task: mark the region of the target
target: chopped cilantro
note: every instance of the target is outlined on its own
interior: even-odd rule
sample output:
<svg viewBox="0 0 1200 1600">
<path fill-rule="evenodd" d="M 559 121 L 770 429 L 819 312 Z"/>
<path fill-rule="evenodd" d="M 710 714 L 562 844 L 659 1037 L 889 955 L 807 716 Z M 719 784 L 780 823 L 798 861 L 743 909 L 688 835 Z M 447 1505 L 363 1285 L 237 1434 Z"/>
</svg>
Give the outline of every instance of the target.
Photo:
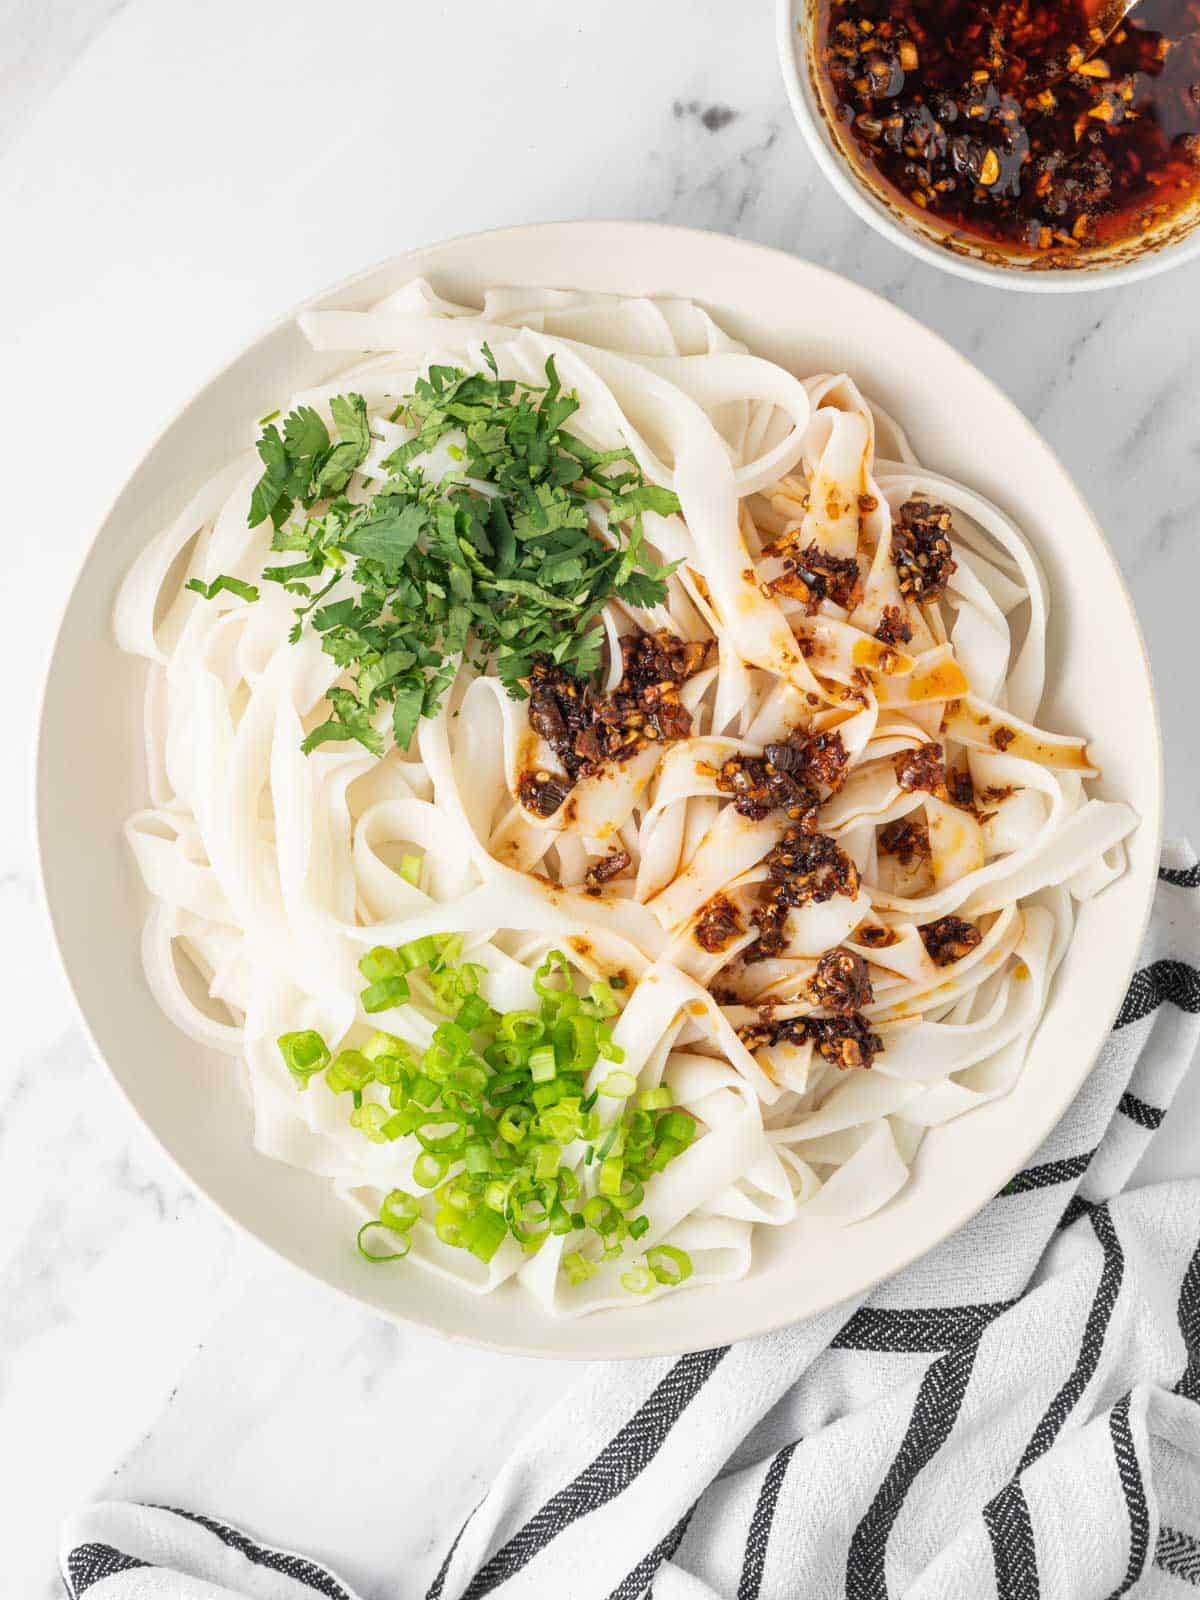
<svg viewBox="0 0 1200 1600">
<path fill-rule="evenodd" d="M 307 509 L 322 497 L 341 491 L 369 452 L 370 438 L 364 399 L 357 394 L 334 397 L 330 407 L 340 435 L 336 444 L 331 442 L 325 423 L 312 407 L 299 407 L 285 418 L 283 435 L 273 423 L 265 428 L 256 445 L 265 472 L 253 491 L 248 524 L 253 527 L 270 517 L 277 531 L 286 523 L 297 501 Z"/>
<path fill-rule="evenodd" d="M 346 495 L 353 475 L 369 453 L 371 438 L 365 401 L 358 394 L 337 395 L 330 403 L 336 441 L 315 409 L 299 406 L 277 427 L 270 418 L 256 445 L 265 470 L 252 495 L 249 523 L 273 522 L 272 550 L 300 558 L 263 569 L 263 578 L 300 597 L 292 640 L 309 624 L 350 682 L 327 693 L 332 715 L 304 739 L 306 754 L 326 742 L 356 740 L 375 755 L 385 750 L 377 712 L 389 705 L 393 740 L 406 749 L 421 718 L 435 713 L 464 655 L 480 670 L 489 663 L 512 697 L 521 699 L 534 658 L 543 653 L 581 679 L 598 670 L 603 642 L 600 612 L 613 595 L 641 609 L 663 602 L 671 566 L 660 566 L 645 555 L 643 515 L 678 512 L 674 493 L 646 482 L 630 453 L 622 449 L 598 453 L 563 428 L 580 406 L 576 394 L 563 391 L 551 357 L 544 389 L 500 378 L 487 350 L 490 375 L 435 365 L 391 416 L 414 435 L 382 462 L 388 477 L 368 499 Z M 445 452 L 455 467 L 438 482 L 426 477 L 421 459 L 449 433 Z M 214 584 L 255 599 L 236 579 L 218 578 Z M 321 603 L 346 578 L 353 592 Z"/>
<path fill-rule="evenodd" d="M 353 739 L 359 741 L 373 754 L 382 755 L 384 747 L 382 737 L 371 725 L 369 709 L 360 705 L 350 690 L 333 688 L 328 691 L 327 697 L 334 710 L 334 716 L 315 728 L 304 740 L 301 747 L 304 754 L 309 754 L 321 744 L 329 741 L 342 742 Z"/>
<path fill-rule="evenodd" d="M 188 590 L 198 593 L 207 600 L 211 600 L 222 592 L 229 592 L 248 602 L 256 602 L 259 597 L 258 587 L 222 573 L 208 585 L 198 578 L 189 579 L 184 586 Z"/>
</svg>

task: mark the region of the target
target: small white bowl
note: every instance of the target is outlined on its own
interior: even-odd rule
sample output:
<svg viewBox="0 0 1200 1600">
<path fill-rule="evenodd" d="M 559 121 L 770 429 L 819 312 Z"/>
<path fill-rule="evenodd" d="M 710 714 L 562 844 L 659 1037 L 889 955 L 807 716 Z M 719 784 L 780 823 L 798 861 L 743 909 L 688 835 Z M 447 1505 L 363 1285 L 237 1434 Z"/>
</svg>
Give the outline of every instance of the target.
<svg viewBox="0 0 1200 1600">
<path fill-rule="evenodd" d="M 1024 266 L 1016 262 L 995 265 L 965 241 L 947 242 L 943 234 L 891 206 L 864 181 L 832 132 L 813 80 L 809 44 L 815 0 L 776 0 L 778 49 L 784 81 L 793 113 L 821 170 L 852 209 L 880 234 L 922 261 L 960 277 L 999 288 L 1056 294 L 1115 287 L 1143 280 L 1200 257 L 1200 204 L 1187 224 L 1175 226 L 1159 238 L 1114 248 L 1107 257 L 1096 256 L 1079 268 Z"/>
</svg>

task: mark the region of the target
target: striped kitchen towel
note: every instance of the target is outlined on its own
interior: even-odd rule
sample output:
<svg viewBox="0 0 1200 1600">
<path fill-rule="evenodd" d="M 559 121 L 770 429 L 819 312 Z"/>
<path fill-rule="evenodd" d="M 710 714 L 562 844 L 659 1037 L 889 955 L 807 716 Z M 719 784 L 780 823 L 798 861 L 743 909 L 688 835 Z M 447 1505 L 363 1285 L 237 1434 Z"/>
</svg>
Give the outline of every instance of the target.
<svg viewBox="0 0 1200 1600">
<path fill-rule="evenodd" d="M 521 1446 L 464 1524 L 427 1591 L 430 1600 L 888 1600 L 1103 1600 L 1122 1595 L 1180 1597 L 1200 1586 L 1200 1179 L 1131 1189 L 1125 1186 L 1164 1116 L 1193 1054 L 1200 1025 L 1200 871 L 1191 852 L 1167 849 L 1147 944 L 1110 1039 L 1076 1101 L 1033 1161 L 966 1228 L 867 1297 L 767 1337 L 678 1359 L 597 1366 Z M 90 1507 L 64 1531 L 63 1571 L 72 1595 L 104 1600 L 254 1596 L 266 1600 L 354 1599 L 328 1570 L 192 1513 L 107 1502 Z M 381 1579 L 400 1600 L 414 1593 L 410 1581 Z"/>
</svg>

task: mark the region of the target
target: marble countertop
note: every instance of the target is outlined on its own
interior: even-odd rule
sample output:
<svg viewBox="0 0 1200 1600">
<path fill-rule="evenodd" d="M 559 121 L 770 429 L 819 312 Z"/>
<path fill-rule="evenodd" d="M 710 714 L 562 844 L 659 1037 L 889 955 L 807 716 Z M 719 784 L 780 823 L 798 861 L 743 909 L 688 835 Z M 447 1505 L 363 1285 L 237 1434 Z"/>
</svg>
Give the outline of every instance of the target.
<svg viewBox="0 0 1200 1600">
<path fill-rule="evenodd" d="M 360 1313 L 233 1237 L 150 1145 L 93 1061 L 72 1013 L 37 904 L 25 782 L 32 704 L 59 602 L 97 516 L 160 423 L 262 323 L 329 280 L 412 244 L 505 223 L 583 216 L 637 216 L 722 230 L 791 250 L 869 285 L 941 333 L 1013 396 L 1085 487 L 1133 590 L 1152 657 L 1166 736 L 1168 831 L 1200 838 L 1200 728 L 1194 707 L 1200 456 L 1195 312 L 1200 262 L 1132 289 L 1053 299 L 1000 293 L 939 275 L 868 232 L 818 174 L 788 113 L 775 61 L 771 3 L 620 0 L 589 7 L 542 0 L 410 4 L 135 0 L 0 0 L 0 320 L 10 484 L 7 541 L 17 551 L 19 608 L 6 614 L 0 645 L 15 701 L 0 802 L 0 880 L 6 1058 L 0 1078 L 0 1497 L 11 1518 L 4 1558 L 13 1593 L 36 1600 L 58 1593 L 54 1545 L 63 1513 L 92 1493 L 117 1492 L 207 1509 L 333 1561 L 368 1596 L 423 1594 L 431 1562 L 516 1433 L 578 1375 L 571 1368 L 455 1351 Z M 1150 1177 L 1200 1171 L 1192 1138 L 1200 1092 L 1193 1083 L 1151 1155 Z"/>
</svg>

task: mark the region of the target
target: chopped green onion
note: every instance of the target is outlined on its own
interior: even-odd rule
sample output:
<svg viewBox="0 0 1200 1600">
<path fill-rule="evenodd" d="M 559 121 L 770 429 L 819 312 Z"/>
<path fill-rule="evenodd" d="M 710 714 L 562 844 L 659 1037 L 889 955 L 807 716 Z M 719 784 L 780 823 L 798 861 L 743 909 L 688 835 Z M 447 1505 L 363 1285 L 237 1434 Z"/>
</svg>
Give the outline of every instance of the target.
<svg viewBox="0 0 1200 1600">
<path fill-rule="evenodd" d="M 611 1031 L 607 1026 L 602 1026 L 597 1032 L 597 1046 L 599 1055 L 605 1059 L 616 1063 L 623 1062 L 625 1054 L 624 1050 L 613 1042 Z"/>
<path fill-rule="evenodd" d="M 620 1195 L 624 1174 L 624 1163 L 621 1157 L 610 1157 L 601 1162 L 598 1184 L 599 1193 L 611 1199 Z"/>
<path fill-rule="evenodd" d="M 633 1074 L 624 1071 L 610 1072 L 599 1086 L 599 1093 L 604 1096 L 618 1098 L 627 1098 L 635 1093 L 637 1088 L 637 1082 Z"/>
<path fill-rule="evenodd" d="M 370 1061 L 374 1062 L 384 1057 L 409 1058 L 411 1053 L 407 1044 L 398 1036 L 379 1029 L 362 1047 L 360 1052 Z"/>
<path fill-rule="evenodd" d="M 364 1010 L 369 1014 L 389 1009 L 408 1002 L 410 998 L 410 991 L 407 979 L 401 975 L 384 979 L 370 985 L 360 993 L 360 1000 Z"/>
<path fill-rule="evenodd" d="M 579 1128 L 579 1102 L 572 1098 L 566 1098 L 541 1110 L 537 1118 L 537 1127 L 540 1132 L 561 1144 L 570 1143 L 577 1135 Z"/>
<path fill-rule="evenodd" d="M 600 980 L 590 984 L 589 993 L 597 1015 L 602 1018 L 606 1018 L 616 1015 L 619 1007 L 612 990 L 612 985 L 604 980 Z"/>
<path fill-rule="evenodd" d="M 347 1050 L 339 1053 L 326 1071 L 325 1080 L 330 1090 L 336 1094 L 348 1091 L 360 1092 L 374 1077 L 373 1064 L 358 1050 Z"/>
<path fill-rule="evenodd" d="M 385 1107 L 376 1103 L 368 1103 L 356 1107 L 352 1112 L 350 1118 L 351 1125 L 363 1133 L 373 1142 L 380 1143 L 385 1142 L 387 1137 L 383 1130 L 389 1120 Z"/>
<path fill-rule="evenodd" d="M 417 1157 L 413 1165 L 413 1180 L 420 1186 L 428 1189 L 433 1188 L 442 1181 L 449 1166 L 449 1157 L 423 1150 Z"/>
<path fill-rule="evenodd" d="M 518 1145 L 524 1141 L 533 1114 L 527 1107 L 515 1105 L 506 1108 L 499 1121 L 498 1131 L 501 1138 L 510 1144 Z"/>
<path fill-rule="evenodd" d="M 561 1264 L 568 1281 L 571 1285 L 578 1285 L 588 1280 L 598 1269 L 598 1265 L 579 1251 L 564 1254 Z"/>
<path fill-rule="evenodd" d="M 645 1111 L 651 1111 L 668 1108 L 673 1104 L 673 1097 L 671 1089 L 664 1084 L 653 1088 L 641 1091 L 638 1096 L 638 1107 Z"/>
<path fill-rule="evenodd" d="M 322 1036 L 314 1029 L 282 1034 L 277 1042 L 287 1068 L 302 1090 L 307 1087 L 309 1079 L 327 1067 L 330 1060 L 330 1052 Z"/>
<path fill-rule="evenodd" d="M 655 1124 L 654 1118 L 647 1112 L 640 1109 L 626 1112 L 625 1122 L 626 1136 L 626 1147 L 629 1152 L 640 1154 L 646 1151 L 653 1144 Z"/>
<path fill-rule="evenodd" d="M 464 1161 L 467 1172 L 474 1175 L 487 1174 L 493 1170 L 494 1160 L 490 1146 L 483 1142 L 473 1142 L 466 1145 L 464 1152 Z"/>
<path fill-rule="evenodd" d="M 450 1021 L 438 1025 L 424 1059 L 425 1070 L 433 1077 L 443 1077 L 460 1064 L 472 1051 L 470 1036 L 465 1030 Z"/>
<path fill-rule="evenodd" d="M 443 1109 L 430 1111 L 427 1117 L 417 1124 L 413 1131 L 426 1152 L 436 1154 L 460 1154 L 465 1145 L 467 1137 L 466 1129 L 468 1125 L 465 1118 L 459 1113 Z"/>
<path fill-rule="evenodd" d="M 461 1213 L 452 1207 L 442 1207 L 435 1213 L 434 1226 L 436 1235 L 442 1243 L 453 1246 L 460 1246 L 462 1242 L 463 1219 Z"/>
<path fill-rule="evenodd" d="M 475 1197 L 470 1190 L 465 1187 L 461 1175 L 447 1181 L 437 1192 L 437 1196 L 443 1205 L 466 1214 L 471 1213 L 476 1207 Z"/>
<path fill-rule="evenodd" d="M 608 1198 L 602 1195 L 594 1195 L 584 1204 L 583 1213 L 585 1221 L 592 1229 L 603 1237 L 620 1232 L 622 1227 L 622 1219 L 620 1213 Z"/>
<path fill-rule="evenodd" d="M 682 1283 L 692 1274 L 693 1266 L 690 1256 L 684 1251 L 669 1245 L 657 1245 L 646 1252 L 646 1264 L 659 1283 L 672 1285 Z"/>
<path fill-rule="evenodd" d="M 506 1014 L 501 1018 L 500 1031 L 502 1037 L 519 1045 L 532 1046 L 540 1042 L 545 1033 L 545 1027 L 541 1019 L 533 1012 L 518 1010 Z"/>
<path fill-rule="evenodd" d="M 644 1201 L 646 1179 L 688 1145 L 695 1132 L 694 1118 L 670 1109 L 672 1092 L 665 1086 L 638 1094 L 634 1072 L 609 1070 L 598 1088 L 583 1096 L 584 1083 L 600 1058 L 617 1064 L 624 1058 L 607 1019 L 616 1015 L 615 983 L 593 982 L 582 996 L 563 952 L 552 951 L 533 977 L 538 1008 L 499 1012 L 478 991 L 488 972 L 477 962 L 462 962 L 463 937 L 427 935 L 397 948 L 377 945 L 360 958 L 364 1009 L 414 1003 L 428 1015 L 429 999 L 444 1013 L 422 1054 L 396 1034 L 379 1030 L 359 1049 L 342 1050 L 332 1061 L 320 1035 L 312 1031 L 280 1038 L 283 1057 L 300 1084 L 322 1069 L 333 1093 L 352 1093 L 351 1125 L 376 1143 L 414 1137 L 422 1147 L 411 1168 L 414 1189 L 435 1192 L 430 1219 L 438 1240 L 489 1262 L 508 1236 L 531 1254 L 551 1235 L 595 1234 L 590 1250 L 569 1251 L 560 1268 L 572 1282 L 586 1281 L 602 1260 L 620 1257 L 627 1238 L 642 1238 L 651 1224 L 645 1216 L 630 1216 Z M 417 1195 L 392 1189 L 376 1222 L 366 1225 L 359 1242 L 371 1259 L 396 1259 L 399 1248 L 382 1257 L 369 1247 L 377 1227 L 404 1241 L 423 1211 Z M 598 1163 L 596 1192 L 583 1201 L 579 1171 L 562 1163 L 567 1149 L 583 1151 L 583 1164 Z M 671 1281 L 681 1280 L 685 1269 L 669 1255 L 654 1258 Z M 374 1080 L 387 1099 L 367 1101 L 363 1092 Z M 647 1272 L 656 1283 L 652 1265 L 630 1269 L 639 1284 Z M 603 1119 L 596 1105 L 601 1094 L 612 1109 Z M 414 856 L 407 877 L 415 880 L 421 860 Z"/>
<path fill-rule="evenodd" d="M 488 976 L 488 969 L 481 963 L 466 962 L 459 965 L 457 970 L 460 975 L 464 992 L 469 995 L 474 994 L 478 991 L 480 983 Z"/>
<path fill-rule="evenodd" d="M 668 1138 L 661 1141 L 657 1147 L 649 1163 L 651 1170 L 655 1172 L 661 1172 L 677 1155 L 681 1154 L 684 1147 L 678 1140 Z"/>
<path fill-rule="evenodd" d="M 659 1285 L 652 1271 L 647 1266 L 638 1266 L 620 1275 L 620 1283 L 628 1292 L 638 1294 L 645 1294 L 654 1290 Z"/>
<path fill-rule="evenodd" d="M 538 996 L 544 1000 L 555 1001 L 561 999 L 569 986 L 571 978 L 570 970 L 566 958 L 561 951 L 554 950 L 549 953 L 546 959 L 534 974 L 533 986 Z M 548 981 L 556 970 L 562 978 L 564 987 L 560 987 Z"/>
<path fill-rule="evenodd" d="M 421 1216 L 421 1203 L 419 1199 L 407 1191 L 398 1188 L 392 1190 L 386 1195 L 381 1207 L 380 1220 L 384 1226 L 401 1233 L 408 1232 Z"/>
<path fill-rule="evenodd" d="M 443 1095 L 460 1100 L 474 1100 L 482 1091 L 488 1080 L 488 1075 L 485 1069 L 468 1061 L 461 1064 L 450 1072 L 443 1087 Z"/>
<path fill-rule="evenodd" d="M 672 1111 L 660 1120 L 656 1131 L 659 1135 L 677 1140 L 685 1146 L 691 1143 L 695 1133 L 696 1124 L 694 1118 L 684 1111 Z"/>
<path fill-rule="evenodd" d="M 439 949 L 434 936 L 429 935 L 400 947 L 398 953 L 405 970 L 412 971 L 420 967 L 428 965 L 439 957 Z"/>
<path fill-rule="evenodd" d="M 516 1215 L 509 1214 L 507 1226 L 516 1240 L 528 1252 L 539 1247 L 549 1232 L 549 1210 L 536 1201 L 528 1201 L 521 1206 Z"/>
<path fill-rule="evenodd" d="M 438 1008 L 447 1014 L 455 1011 L 463 997 L 464 989 L 459 977 L 454 972 L 436 973 L 431 971 L 426 977 L 426 981 Z"/>
<path fill-rule="evenodd" d="M 556 1076 L 557 1070 L 556 1057 L 554 1047 L 547 1045 L 539 1045 L 529 1055 L 529 1067 L 533 1083 L 547 1083 Z"/>
<path fill-rule="evenodd" d="M 421 871 L 422 859 L 419 855 L 406 854 L 401 858 L 400 869 L 400 875 L 411 885 L 415 887 L 418 885 Z"/>
<path fill-rule="evenodd" d="M 376 946 L 359 959 L 358 967 L 363 976 L 372 985 L 384 979 L 400 976 L 405 969 L 398 950 L 383 946 Z"/>
<path fill-rule="evenodd" d="M 358 1230 L 357 1245 L 360 1254 L 367 1260 L 374 1263 L 404 1259 L 411 1249 L 411 1237 L 407 1234 L 399 1234 L 387 1228 L 378 1220 L 370 1220 Z M 375 1253 L 367 1248 L 364 1239 L 373 1229 L 382 1229 L 391 1247 L 386 1253 Z"/>
<path fill-rule="evenodd" d="M 611 1124 L 597 1150 L 597 1157 L 601 1160 L 611 1154 L 621 1156 L 624 1152 L 624 1130 L 623 1123 L 618 1119 Z"/>
<path fill-rule="evenodd" d="M 466 1030 L 476 1030 L 483 1026 L 494 1014 L 485 1001 L 477 994 L 468 994 L 463 1000 L 455 1019 L 457 1025 Z"/>
<path fill-rule="evenodd" d="M 557 1173 L 561 1157 L 561 1148 L 555 1143 L 546 1143 L 538 1146 L 534 1167 L 534 1176 L 540 1180 L 554 1179 Z"/>
<path fill-rule="evenodd" d="M 504 1217 L 487 1208 L 480 1208 L 471 1216 L 462 1228 L 462 1244 L 482 1262 L 490 1262 L 508 1232 L 508 1226 Z"/>
<path fill-rule="evenodd" d="M 562 1032 L 562 1045 L 561 1052 L 564 1065 L 569 1065 L 571 1069 L 582 1074 L 589 1072 L 597 1060 L 599 1053 L 596 1022 L 591 1018 L 586 1016 L 575 1016 L 563 1021 L 556 1030 L 556 1048 L 558 1044 L 559 1028 Z"/>
<path fill-rule="evenodd" d="M 411 1062 L 399 1056 L 391 1055 L 383 1055 L 372 1059 L 376 1081 L 385 1086 L 391 1087 L 404 1083 L 410 1074 Z"/>
</svg>

